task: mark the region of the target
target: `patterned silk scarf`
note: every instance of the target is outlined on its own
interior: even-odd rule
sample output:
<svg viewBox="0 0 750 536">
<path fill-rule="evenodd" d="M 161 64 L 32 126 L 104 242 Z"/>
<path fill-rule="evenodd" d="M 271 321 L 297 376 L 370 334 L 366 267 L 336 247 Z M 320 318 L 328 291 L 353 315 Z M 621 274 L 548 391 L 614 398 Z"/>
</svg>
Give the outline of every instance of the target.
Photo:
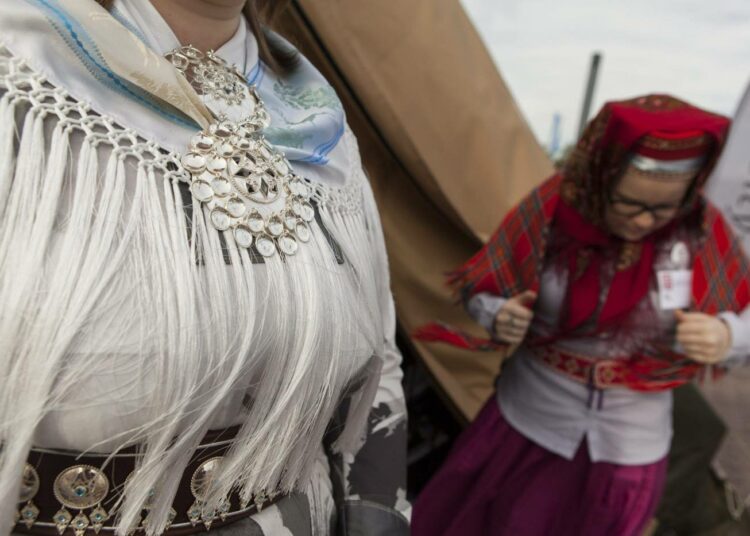
<svg viewBox="0 0 750 536">
<path fill-rule="evenodd" d="M 129 19 L 115 7 L 110 13 L 94 1 L 56 0 L 21 0 L 22 9 L 41 10 L 50 25 L 67 46 L 67 50 L 60 50 L 56 56 L 35 67 L 42 72 L 56 69 L 49 78 L 65 87 L 70 87 L 83 100 L 90 100 L 108 110 L 121 110 L 120 122 L 140 132 L 152 133 L 155 140 L 181 153 L 194 132 L 207 127 L 213 117 L 193 88 L 163 55 L 168 50 L 157 50 Z M 280 77 L 259 60 L 254 37 L 250 35 L 247 45 L 248 64 L 243 68 L 247 81 L 255 86 L 273 120 L 265 134 L 266 138 L 294 164 L 304 164 L 304 175 L 343 185 L 351 165 L 340 143 L 344 133 L 346 120 L 342 105 L 329 83 L 304 56 L 299 55 L 295 67 Z M 169 28 L 151 5 L 139 7 L 145 0 L 133 0 L 122 11 L 142 10 L 159 20 L 150 22 L 160 24 L 161 42 L 174 41 L 172 48 L 180 46 Z M 266 36 L 282 48 L 294 49 L 283 38 L 269 31 Z M 17 43 L 16 49 L 31 47 L 30 43 Z M 34 58 L 42 57 L 39 50 L 26 56 Z M 80 76 L 80 69 L 85 69 L 88 75 Z M 154 117 L 146 122 L 144 114 Z"/>
</svg>

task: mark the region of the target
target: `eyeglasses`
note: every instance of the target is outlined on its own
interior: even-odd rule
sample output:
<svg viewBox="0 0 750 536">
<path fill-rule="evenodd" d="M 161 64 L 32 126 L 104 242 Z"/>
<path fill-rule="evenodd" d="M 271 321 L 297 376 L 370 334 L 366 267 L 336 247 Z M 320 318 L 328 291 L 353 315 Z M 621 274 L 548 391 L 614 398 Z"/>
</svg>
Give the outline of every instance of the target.
<svg viewBox="0 0 750 536">
<path fill-rule="evenodd" d="M 677 213 L 680 208 L 681 204 L 663 204 L 651 205 L 610 192 L 608 195 L 608 201 L 613 211 L 622 216 L 633 218 L 638 216 L 646 212 L 650 213 L 655 220 L 664 220 L 672 218 Z"/>
</svg>

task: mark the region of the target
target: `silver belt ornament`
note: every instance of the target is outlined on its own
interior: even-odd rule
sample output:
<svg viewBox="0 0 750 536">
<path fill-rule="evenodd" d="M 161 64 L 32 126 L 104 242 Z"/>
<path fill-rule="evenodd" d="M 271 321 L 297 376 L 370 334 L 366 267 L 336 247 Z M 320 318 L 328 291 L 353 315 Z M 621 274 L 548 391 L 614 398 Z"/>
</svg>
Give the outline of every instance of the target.
<svg viewBox="0 0 750 536">
<path fill-rule="evenodd" d="M 67 527 L 71 526 L 75 532 L 76 536 L 82 536 L 90 525 L 98 535 L 104 523 L 109 517 L 108 512 L 101 506 L 101 502 L 108 496 L 110 484 L 108 479 L 101 470 L 89 465 L 76 465 L 66 469 L 59 474 L 55 480 L 53 487 L 55 497 L 61 503 L 62 507 L 54 516 L 54 521 L 60 534 L 64 533 Z M 78 510 L 78 514 L 74 518 L 68 509 Z M 93 509 L 88 515 L 83 511 Z"/>
<path fill-rule="evenodd" d="M 57 475 L 53 484 L 54 495 L 61 506 L 52 519 L 54 525 L 61 536 L 69 527 L 74 530 L 76 536 L 83 536 L 89 527 L 98 535 L 104 524 L 111 516 L 101 504 L 109 496 L 110 482 L 102 470 L 89 465 L 75 465 L 65 469 Z M 207 507 L 207 496 L 223 457 L 213 457 L 201 463 L 191 477 L 190 490 L 195 500 L 186 513 L 191 525 L 196 526 L 202 523 L 208 531 L 216 519 L 225 520 L 234 513 L 244 511 L 248 508 L 249 502 L 239 504 L 239 510 L 233 511 L 230 497 L 224 498 L 219 504 L 218 510 L 210 511 Z M 39 475 L 32 465 L 26 462 L 24 470 L 19 498 L 20 508 L 16 513 L 16 523 L 23 523 L 29 529 L 39 521 L 40 510 L 32 501 L 40 489 L 41 481 Z M 254 506 L 258 512 L 262 510 L 264 503 L 278 494 L 262 491 L 253 497 Z M 149 523 L 149 512 L 153 502 L 154 494 L 152 490 L 143 508 L 147 515 L 137 522 L 138 528 L 145 529 Z M 168 515 L 167 529 L 171 526 L 177 515 L 176 509 L 171 508 Z M 70 510 L 79 512 L 74 517 Z"/>
<path fill-rule="evenodd" d="M 224 522 L 230 513 L 232 505 L 229 496 L 219 502 L 218 510 L 211 510 L 207 508 L 206 503 L 207 495 L 219 469 L 223 459 L 222 457 L 214 457 L 203 462 L 193 474 L 190 484 L 190 489 L 195 501 L 190 507 L 187 514 L 191 524 L 195 526 L 202 522 L 207 531 L 217 518 Z M 275 497 L 276 493 L 259 492 L 254 498 L 254 505 L 257 511 L 261 511 L 265 502 L 269 499 Z M 239 505 L 241 511 L 246 510 L 249 503 L 244 502 Z"/>
<path fill-rule="evenodd" d="M 216 457 L 205 461 L 201 465 L 194 473 L 191 479 L 190 489 L 195 501 L 188 510 L 188 517 L 192 525 L 196 526 L 199 522 L 203 523 L 207 530 L 210 529 L 212 523 L 218 517 L 223 521 L 231 508 L 231 504 L 228 498 L 223 499 L 219 506 L 218 512 L 213 511 L 209 512 L 205 505 L 207 494 L 221 462 L 221 457 Z"/>
<path fill-rule="evenodd" d="M 39 491 L 40 481 L 37 471 L 28 463 L 26 463 L 24 469 L 19 500 L 22 506 L 16 514 L 16 523 L 22 521 L 29 529 L 36 521 L 40 512 L 38 507 L 33 503 L 33 499 Z"/>
</svg>

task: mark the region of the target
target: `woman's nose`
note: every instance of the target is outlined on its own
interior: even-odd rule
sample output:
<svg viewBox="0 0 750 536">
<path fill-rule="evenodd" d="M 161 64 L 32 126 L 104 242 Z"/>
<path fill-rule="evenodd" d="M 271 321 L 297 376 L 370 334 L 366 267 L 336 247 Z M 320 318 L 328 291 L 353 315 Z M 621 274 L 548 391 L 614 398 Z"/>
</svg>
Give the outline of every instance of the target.
<svg viewBox="0 0 750 536">
<path fill-rule="evenodd" d="M 649 212 L 645 212 L 633 218 L 633 223 L 640 229 L 646 230 L 652 228 L 655 223 L 655 219 L 653 215 Z"/>
</svg>

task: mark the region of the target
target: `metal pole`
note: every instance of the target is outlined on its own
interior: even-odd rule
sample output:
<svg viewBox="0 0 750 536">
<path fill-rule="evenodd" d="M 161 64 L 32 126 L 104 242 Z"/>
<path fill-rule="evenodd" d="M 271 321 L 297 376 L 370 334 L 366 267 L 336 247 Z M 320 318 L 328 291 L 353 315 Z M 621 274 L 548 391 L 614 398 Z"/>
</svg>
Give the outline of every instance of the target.
<svg viewBox="0 0 750 536">
<path fill-rule="evenodd" d="M 595 52 L 592 56 L 588 79 L 581 114 L 578 132 L 579 138 L 582 134 L 588 121 L 589 115 L 598 74 L 598 71 L 602 56 L 600 52 Z"/>
<path fill-rule="evenodd" d="M 560 134 L 561 116 L 558 112 L 553 115 L 552 128 L 551 127 L 550 141 L 548 147 L 548 153 L 552 158 L 556 155 L 560 148 Z"/>
</svg>

